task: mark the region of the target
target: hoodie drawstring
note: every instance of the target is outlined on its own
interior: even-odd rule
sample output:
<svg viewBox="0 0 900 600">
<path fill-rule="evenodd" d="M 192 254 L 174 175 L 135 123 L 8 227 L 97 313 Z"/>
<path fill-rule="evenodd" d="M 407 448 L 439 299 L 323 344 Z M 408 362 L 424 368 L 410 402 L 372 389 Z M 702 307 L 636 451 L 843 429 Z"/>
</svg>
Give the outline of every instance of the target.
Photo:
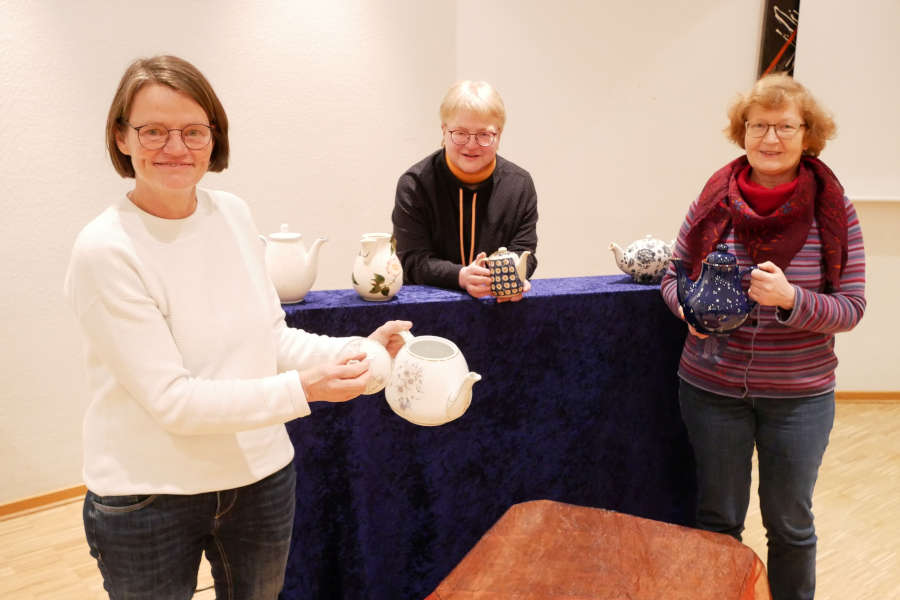
<svg viewBox="0 0 900 600">
<path fill-rule="evenodd" d="M 474 242 L 476 219 L 476 208 L 477 192 L 473 192 L 471 211 L 471 233 L 469 259 L 468 262 L 465 261 L 463 227 L 463 189 L 459 187 L 459 233 L 460 249 L 461 265 L 466 266 L 472 263 L 474 259 Z"/>
</svg>

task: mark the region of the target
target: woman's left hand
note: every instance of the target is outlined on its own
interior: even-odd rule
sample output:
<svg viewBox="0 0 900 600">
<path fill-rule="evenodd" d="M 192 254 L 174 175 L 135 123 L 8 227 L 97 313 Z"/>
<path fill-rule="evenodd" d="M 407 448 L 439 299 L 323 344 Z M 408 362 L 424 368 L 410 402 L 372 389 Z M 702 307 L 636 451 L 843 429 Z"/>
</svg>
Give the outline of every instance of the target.
<svg viewBox="0 0 900 600">
<path fill-rule="evenodd" d="M 392 320 L 385 323 L 368 336 L 368 338 L 384 345 L 390 355 L 394 358 L 405 342 L 403 338 L 398 334 L 402 331 L 407 331 L 411 329 L 412 325 L 411 321 Z"/>
<path fill-rule="evenodd" d="M 769 260 L 758 265 L 750 274 L 750 286 L 748 292 L 749 298 L 765 306 L 777 306 L 786 310 L 793 310 L 796 292 L 793 285 L 789 283 L 781 268 Z"/>
</svg>

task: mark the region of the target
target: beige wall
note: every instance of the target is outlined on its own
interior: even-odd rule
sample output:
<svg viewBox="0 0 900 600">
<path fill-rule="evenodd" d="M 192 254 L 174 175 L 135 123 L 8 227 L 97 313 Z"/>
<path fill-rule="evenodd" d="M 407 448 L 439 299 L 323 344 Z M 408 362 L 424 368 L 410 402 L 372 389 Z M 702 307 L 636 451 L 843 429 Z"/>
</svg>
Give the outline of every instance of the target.
<svg viewBox="0 0 900 600">
<path fill-rule="evenodd" d="M 349 0 L 325 2 L 157 1 L 151 14 L 118 7 L 118 3 L 8 0 L 0 8 L 0 140 L 5 154 L 0 171 L 0 230 L 5 282 L 0 300 L 6 343 L 0 351 L 0 503 L 80 482 L 80 420 L 86 402 L 78 333 L 61 297 L 62 277 L 76 231 L 129 186 L 110 169 L 102 143 L 105 114 L 117 80 L 130 58 L 162 52 L 178 53 L 199 65 L 215 86 L 232 119 L 232 164 L 225 173 L 207 176 L 206 185 L 235 191 L 248 201 L 263 232 L 286 222 L 309 238 L 325 235 L 316 289 L 346 288 L 360 232 L 389 229 L 394 185 L 401 171 L 439 144 L 437 106 L 447 86 L 457 77 L 492 80 L 505 98 L 510 117 L 499 152 L 533 172 L 540 198 L 540 277 L 615 273 L 608 241 L 625 244 L 647 233 L 673 238 L 687 206 L 712 170 L 738 153 L 720 135 L 727 100 L 754 81 L 763 2 L 714 0 L 648 5 L 612 2 Z M 887 308 L 897 288 L 887 275 L 899 273 L 897 243 L 891 225 L 898 220 L 898 204 L 868 203 L 860 208 L 869 251 L 870 310 L 860 329 L 839 338 L 840 389 L 899 390 L 900 379 L 881 332 L 897 332 Z M 857 110 L 858 97 L 841 88 L 818 92 L 826 103 Z M 847 152 L 865 165 L 867 154 L 896 152 L 891 140 L 876 138 L 872 145 Z M 886 57 L 883 64 L 854 85 L 893 75 Z M 875 178 L 862 171 L 852 182 L 862 188 Z M 900 194 L 891 184 L 866 194 Z"/>
<path fill-rule="evenodd" d="M 867 309 L 865 317 L 857 328 L 838 337 L 836 346 L 840 362 L 837 372 L 839 390 L 900 390 L 900 372 L 894 348 L 900 338 L 900 320 L 894 314 L 900 289 L 900 237 L 897 232 L 900 224 L 900 120 L 897 108 L 900 97 L 900 76 L 895 65 L 900 52 L 900 39 L 897 34 L 900 23 L 900 3 L 895 0 L 868 0 L 850 5 L 842 0 L 818 0 L 802 4 L 795 76 L 809 85 L 834 114 L 839 127 L 837 137 L 821 155 L 841 179 L 850 198 L 854 200 L 862 225 L 867 257 Z"/>
<path fill-rule="evenodd" d="M 250 204 L 261 230 L 274 232 L 283 221 L 308 238 L 325 236 L 317 288 L 348 288 L 360 232 L 390 230 L 390 211 L 398 174 L 438 144 L 437 104 L 455 75 L 453 3 L 412 0 L 273 2 L 159 0 L 153 3 L 53 0 L 0 2 L 0 179 L 0 244 L 3 260 L 3 289 L 0 304 L 5 339 L 0 352 L 0 503 L 79 483 L 81 475 L 81 420 L 86 400 L 79 333 L 60 293 L 71 244 L 80 228 L 130 186 L 113 172 L 103 146 L 106 112 L 122 72 L 133 58 L 167 52 L 187 57 L 208 76 L 227 109 L 231 124 L 232 165 L 224 173 L 207 175 L 205 185 L 237 192 Z"/>
</svg>

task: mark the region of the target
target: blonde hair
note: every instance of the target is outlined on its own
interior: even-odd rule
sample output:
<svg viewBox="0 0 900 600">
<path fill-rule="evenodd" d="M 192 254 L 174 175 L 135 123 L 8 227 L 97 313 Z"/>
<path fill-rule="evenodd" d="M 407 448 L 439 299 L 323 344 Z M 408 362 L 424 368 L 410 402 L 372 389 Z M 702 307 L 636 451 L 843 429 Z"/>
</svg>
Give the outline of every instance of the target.
<svg viewBox="0 0 900 600">
<path fill-rule="evenodd" d="M 825 146 L 828 139 L 832 139 L 836 132 L 835 122 L 828 112 L 820 105 L 807 88 L 785 73 L 774 73 L 761 77 L 747 94 L 739 94 L 728 110 L 729 124 L 724 130 L 726 137 L 743 149 L 744 148 L 746 116 L 752 106 L 760 106 L 766 109 L 782 109 L 793 103 L 799 109 L 805 124 L 804 141 L 808 145 L 804 153 L 811 156 L 818 156 Z"/>
<path fill-rule="evenodd" d="M 504 103 L 498 92 L 488 82 L 480 81 L 463 80 L 456 83 L 448 90 L 440 106 L 440 116 L 442 125 L 446 125 L 451 118 L 462 111 L 471 111 L 483 118 L 492 122 L 498 127 L 498 132 L 502 132 L 506 119 L 506 112 Z"/>
<path fill-rule="evenodd" d="M 161 55 L 155 57 L 138 59 L 131 63 L 124 73 L 109 109 L 106 128 L 106 141 L 107 149 L 115 169 L 123 177 L 134 177 L 135 173 L 130 157 L 120 151 L 116 142 L 116 134 L 124 132 L 127 126 L 125 122 L 129 117 L 134 98 L 139 90 L 148 83 L 162 84 L 187 95 L 197 102 L 205 112 L 212 126 L 213 144 L 208 170 L 216 173 L 227 168 L 229 156 L 228 121 L 224 108 L 209 83 L 199 70 L 190 63 L 175 56 Z"/>
</svg>

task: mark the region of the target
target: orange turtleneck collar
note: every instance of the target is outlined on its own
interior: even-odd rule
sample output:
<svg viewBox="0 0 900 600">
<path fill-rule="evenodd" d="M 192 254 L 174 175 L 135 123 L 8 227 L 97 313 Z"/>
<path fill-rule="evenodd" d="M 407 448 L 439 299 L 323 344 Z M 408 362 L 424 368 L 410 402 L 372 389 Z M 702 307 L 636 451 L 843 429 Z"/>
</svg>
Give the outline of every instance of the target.
<svg viewBox="0 0 900 600">
<path fill-rule="evenodd" d="M 467 184 L 478 184 L 488 179 L 492 174 L 496 166 L 496 155 L 491 163 L 483 169 L 475 173 L 466 173 L 453 163 L 445 151 L 445 159 L 448 167 L 452 174 L 461 182 Z"/>
</svg>

